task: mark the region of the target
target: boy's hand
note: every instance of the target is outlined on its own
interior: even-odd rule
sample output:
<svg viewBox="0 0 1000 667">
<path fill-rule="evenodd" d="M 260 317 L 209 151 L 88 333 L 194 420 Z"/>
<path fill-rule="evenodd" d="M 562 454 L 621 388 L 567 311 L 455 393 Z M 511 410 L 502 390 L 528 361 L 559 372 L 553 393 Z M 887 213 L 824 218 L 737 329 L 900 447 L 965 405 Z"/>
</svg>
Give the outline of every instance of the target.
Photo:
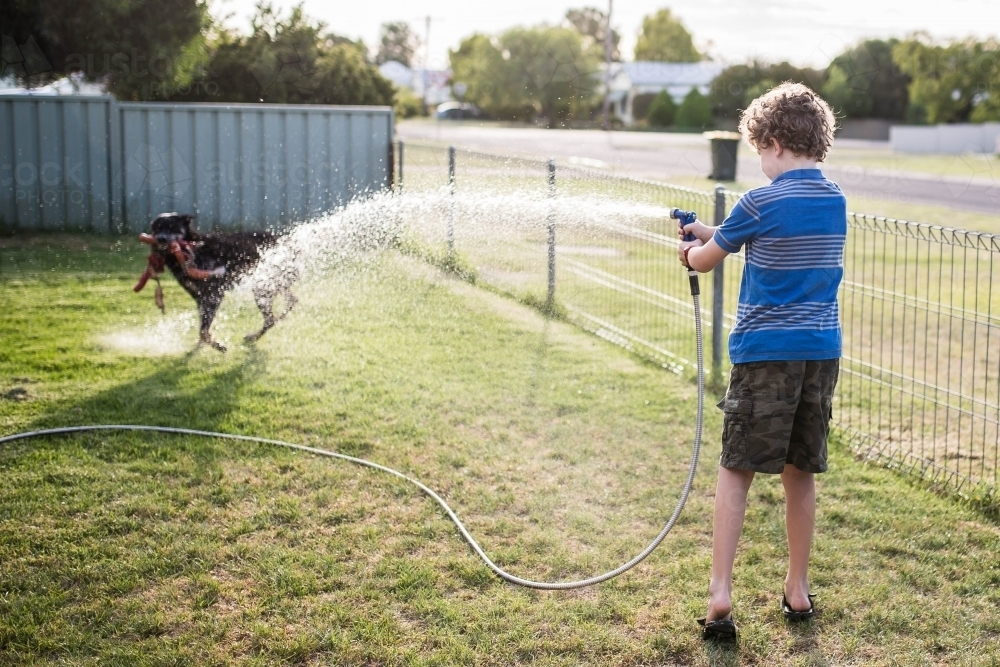
<svg viewBox="0 0 1000 667">
<path fill-rule="evenodd" d="M 706 226 L 698 220 L 683 227 L 678 226 L 678 236 L 683 242 L 683 236 L 687 233 L 693 234 L 701 243 L 707 243 L 714 235 L 715 228 Z"/>
<path fill-rule="evenodd" d="M 678 256 L 680 263 L 686 267 L 688 266 L 684 253 L 686 249 L 689 248 L 699 247 L 704 245 L 700 239 L 696 239 L 695 241 L 687 242 L 681 241 L 678 247 Z"/>
</svg>

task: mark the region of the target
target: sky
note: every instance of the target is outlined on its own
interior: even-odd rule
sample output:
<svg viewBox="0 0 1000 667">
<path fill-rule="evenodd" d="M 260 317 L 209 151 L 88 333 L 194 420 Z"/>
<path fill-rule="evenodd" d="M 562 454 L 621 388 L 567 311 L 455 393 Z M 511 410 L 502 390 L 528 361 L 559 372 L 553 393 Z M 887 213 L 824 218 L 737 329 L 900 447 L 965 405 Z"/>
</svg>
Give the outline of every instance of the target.
<svg viewBox="0 0 1000 667">
<path fill-rule="evenodd" d="M 1000 36 L 1000 0 L 939 0 L 930 2 L 909 0 L 747 0 L 614 0 L 611 25 L 622 35 L 622 52 L 630 61 L 643 16 L 667 6 L 684 23 L 700 50 L 729 65 L 757 58 L 773 62 L 785 60 L 799 66 L 825 67 L 833 57 L 863 38 L 903 37 L 914 31 L 926 31 L 938 39 Z M 431 16 L 429 62 L 432 69 L 447 68 L 449 48 L 456 49 L 462 39 L 476 32 L 496 34 L 510 27 L 560 23 L 567 9 L 593 5 L 606 12 L 607 0 L 567 2 L 562 0 L 346 0 L 302 0 L 307 15 L 325 22 L 333 32 L 361 39 L 372 49 L 378 44 L 380 24 L 391 21 L 407 21 L 421 38 L 425 38 L 426 16 Z M 231 15 L 226 24 L 245 31 L 256 0 L 215 0 L 212 11 L 218 16 Z M 286 10 L 294 3 L 275 0 L 273 6 Z M 425 50 L 421 48 L 419 64 L 423 62 Z"/>
</svg>

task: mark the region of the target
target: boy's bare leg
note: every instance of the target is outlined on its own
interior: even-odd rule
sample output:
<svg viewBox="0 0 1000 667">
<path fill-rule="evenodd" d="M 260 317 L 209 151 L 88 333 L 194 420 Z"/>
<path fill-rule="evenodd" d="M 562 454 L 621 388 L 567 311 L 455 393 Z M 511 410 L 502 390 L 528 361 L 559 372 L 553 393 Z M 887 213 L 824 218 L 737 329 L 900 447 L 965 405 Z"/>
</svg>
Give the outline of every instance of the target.
<svg viewBox="0 0 1000 667">
<path fill-rule="evenodd" d="M 791 609 L 804 612 L 810 608 L 808 570 L 811 545 L 814 530 L 816 505 L 815 486 L 815 474 L 802 471 L 790 464 L 786 464 L 781 476 L 786 496 L 786 526 L 789 554 L 789 566 L 785 584 L 784 594 Z"/>
<path fill-rule="evenodd" d="M 745 516 L 747 496 L 755 472 L 731 468 L 720 467 L 715 501 L 713 531 L 713 559 L 707 620 L 712 621 L 726 617 L 731 611 L 732 575 L 736 551 Z"/>
</svg>

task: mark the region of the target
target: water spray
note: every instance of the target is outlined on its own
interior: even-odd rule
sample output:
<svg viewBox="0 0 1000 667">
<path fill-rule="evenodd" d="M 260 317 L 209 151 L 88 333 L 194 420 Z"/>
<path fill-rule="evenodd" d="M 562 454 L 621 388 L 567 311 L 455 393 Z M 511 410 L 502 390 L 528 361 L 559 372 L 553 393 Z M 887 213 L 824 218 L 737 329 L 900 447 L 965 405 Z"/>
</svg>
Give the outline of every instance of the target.
<svg viewBox="0 0 1000 667">
<path fill-rule="evenodd" d="M 693 299 L 696 341 L 697 383 L 698 387 L 695 432 L 688 473 L 677 502 L 666 524 L 656 537 L 638 554 L 627 562 L 612 570 L 586 579 L 562 582 L 540 582 L 518 577 L 507 572 L 493 562 L 469 532 L 455 512 L 438 493 L 418 480 L 392 468 L 367 460 L 327 450 L 275 439 L 174 427 L 142 425 L 82 425 L 25 432 L 0 437 L 0 445 L 15 441 L 39 437 L 98 431 L 150 432 L 215 438 L 267 444 L 340 460 L 374 469 L 401 479 L 415 486 L 432 499 L 441 507 L 476 554 L 497 576 L 512 584 L 540 590 L 564 590 L 582 588 L 607 581 L 629 570 L 645 559 L 657 548 L 674 526 L 684 507 L 693 484 L 701 447 L 705 385 L 704 376 L 703 342 L 698 273 L 687 267 Z M 669 215 L 683 226 L 697 220 L 694 212 L 671 209 Z M 694 240 L 693 235 L 686 235 L 684 240 Z"/>
</svg>

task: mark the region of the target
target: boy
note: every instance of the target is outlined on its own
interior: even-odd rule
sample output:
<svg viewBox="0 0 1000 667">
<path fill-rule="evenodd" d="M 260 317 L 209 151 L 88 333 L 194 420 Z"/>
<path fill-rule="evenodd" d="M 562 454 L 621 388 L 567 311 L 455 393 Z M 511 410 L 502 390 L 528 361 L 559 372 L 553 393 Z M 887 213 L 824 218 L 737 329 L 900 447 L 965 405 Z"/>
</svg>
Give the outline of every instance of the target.
<svg viewBox="0 0 1000 667">
<path fill-rule="evenodd" d="M 707 615 L 701 620 L 704 638 L 736 639 L 731 600 L 733 563 L 746 509 L 747 492 L 756 472 L 780 474 L 786 496 L 786 529 L 790 559 L 781 602 L 784 617 L 793 621 L 811 618 L 815 611 L 809 590 L 808 565 L 815 520 L 815 474 L 827 470 L 827 436 L 842 349 L 837 294 L 843 271 L 843 254 L 846 237 L 846 199 L 837 185 L 826 179 L 816 165 L 825 159 L 833 138 L 836 119 L 827 103 L 803 84 L 783 83 L 753 101 L 742 114 L 739 129 L 745 140 L 759 153 L 762 171 L 773 183 L 747 192 L 718 229 L 693 222 L 678 233 L 691 232 L 699 240 L 679 243 L 680 262 L 700 272 L 710 271 L 730 253 L 747 248 L 736 321 L 728 342 L 733 365 L 730 386 L 720 406 L 724 411 L 723 443 L 714 512 L 712 568 Z"/>
</svg>

